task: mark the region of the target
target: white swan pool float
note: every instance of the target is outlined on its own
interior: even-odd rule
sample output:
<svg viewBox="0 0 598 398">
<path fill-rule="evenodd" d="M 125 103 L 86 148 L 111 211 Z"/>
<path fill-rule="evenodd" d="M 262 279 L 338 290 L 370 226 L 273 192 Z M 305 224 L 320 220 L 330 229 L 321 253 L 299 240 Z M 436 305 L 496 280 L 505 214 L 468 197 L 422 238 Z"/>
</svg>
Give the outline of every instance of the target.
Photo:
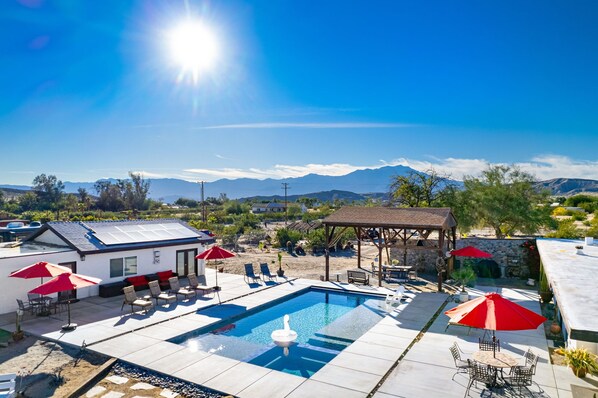
<svg viewBox="0 0 598 398">
<path fill-rule="evenodd" d="M 272 331 L 271 337 L 275 344 L 280 347 L 283 347 L 285 355 L 288 355 L 288 347 L 294 343 L 298 336 L 297 332 L 290 329 L 289 320 L 290 318 L 288 314 L 285 314 L 283 318 L 284 329 L 280 329 Z"/>
</svg>

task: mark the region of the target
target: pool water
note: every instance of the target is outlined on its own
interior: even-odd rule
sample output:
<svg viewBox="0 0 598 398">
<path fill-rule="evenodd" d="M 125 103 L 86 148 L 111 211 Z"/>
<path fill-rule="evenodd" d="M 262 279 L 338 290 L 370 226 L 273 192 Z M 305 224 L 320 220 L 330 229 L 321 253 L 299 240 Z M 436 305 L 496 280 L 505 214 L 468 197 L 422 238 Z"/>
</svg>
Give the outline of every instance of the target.
<svg viewBox="0 0 598 398">
<path fill-rule="evenodd" d="M 313 288 L 273 305 L 251 311 L 239 318 L 172 339 L 171 342 L 184 345 L 191 349 L 208 352 L 272 369 L 305 377 L 309 377 L 331 360 L 341 351 L 352 343 L 383 318 L 386 313 L 384 299 L 378 296 L 340 292 Z M 271 334 L 274 330 L 283 329 L 283 317 L 287 313 L 290 317 L 290 328 L 298 333 L 298 338 L 285 355 L 283 348 L 276 346 L 271 339 Z"/>
</svg>

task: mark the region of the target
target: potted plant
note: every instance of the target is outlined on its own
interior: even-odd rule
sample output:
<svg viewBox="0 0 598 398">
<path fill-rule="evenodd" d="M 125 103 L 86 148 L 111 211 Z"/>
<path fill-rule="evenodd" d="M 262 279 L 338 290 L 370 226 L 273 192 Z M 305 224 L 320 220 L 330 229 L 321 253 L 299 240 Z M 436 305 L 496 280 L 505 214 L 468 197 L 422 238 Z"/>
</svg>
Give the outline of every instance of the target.
<svg viewBox="0 0 598 398">
<path fill-rule="evenodd" d="M 279 269 L 277 270 L 277 274 L 279 277 L 283 277 L 284 275 L 284 271 L 282 268 L 282 253 L 280 252 L 278 252 L 277 257 L 278 255 L 278 259 Z"/>
<path fill-rule="evenodd" d="M 460 301 L 463 302 L 468 301 L 469 297 L 465 287 L 476 279 L 476 275 L 472 267 L 468 266 L 465 266 L 453 272 L 451 276 L 456 282 L 462 286 L 461 291 L 459 297 Z"/>
<path fill-rule="evenodd" d="M 540 278 L 539 283 L 539 294 L 543 303 L 548 303 L 552 300 L 553 294 L 550 290 L 548 282 L 546 275 L 542 275 Z"/>
<path fill-rule="evenodd" d="M 593 373 L 598 373 L 598 367 L 597 356 L 589 352 L 584 348 L 560 348 L 555 351 L 558 355 L 563 355 L 567 364 L 576 376 L 581 378 L 585 377 L 588 372 Z"/>
<path fill-rule="evenodd" d="M 14 342 L 19 341 L 23 339 L 24 337 L 24 333 L 21 329 L 21 320 L 23 315 L 23 311 L 19 308 L 16 313 L 16 328 L 15 332 L 12 333 L 12 338 Z"/>
</svg>

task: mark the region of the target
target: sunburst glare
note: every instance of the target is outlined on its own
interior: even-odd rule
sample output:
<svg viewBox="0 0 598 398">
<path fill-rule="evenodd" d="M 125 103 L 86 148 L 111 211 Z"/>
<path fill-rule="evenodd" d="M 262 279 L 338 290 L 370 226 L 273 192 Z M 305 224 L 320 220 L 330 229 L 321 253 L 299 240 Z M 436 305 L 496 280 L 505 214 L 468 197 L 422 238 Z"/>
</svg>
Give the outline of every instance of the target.
<svg viewBox="0 0 598 398">
<path fill-rule="evenodd" d="M 194 85 L 198 82 L 202 74 L 210 70 L 214 65 L 218 57 L 218 43 L 215 36 L 208 26 L 199 21 L 188 20 L 174 28 L 168 35 L 170 52 L 172 62 L 181 68 L 178 78 L 179 83 L 187 76 L 191 75 Z"/>
</svg>

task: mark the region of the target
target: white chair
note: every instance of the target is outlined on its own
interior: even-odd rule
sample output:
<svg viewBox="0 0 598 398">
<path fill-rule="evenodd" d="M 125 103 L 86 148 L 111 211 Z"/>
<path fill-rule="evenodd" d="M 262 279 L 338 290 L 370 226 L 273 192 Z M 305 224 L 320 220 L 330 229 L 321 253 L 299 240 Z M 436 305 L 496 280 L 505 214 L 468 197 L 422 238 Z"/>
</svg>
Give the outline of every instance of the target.
<svg viewBox="0 0 598 398">
<path fill-rule="evenodd" d="M 16 374 L 4 374 L 0 376 L 0 397 L 5 397 L 10 398 L 15 397 L 16 381 Z"/>
<path fill-rule="evenodd" d="M 394 294 L 387 294 L 386 301 L 385 299 L 386 304 L 393 306 L 397 305 L 396 306 L 400 305 L 401 301 L 405 299 L 405 287 L 401 284 L 396 290 Z"/>
</svg>

